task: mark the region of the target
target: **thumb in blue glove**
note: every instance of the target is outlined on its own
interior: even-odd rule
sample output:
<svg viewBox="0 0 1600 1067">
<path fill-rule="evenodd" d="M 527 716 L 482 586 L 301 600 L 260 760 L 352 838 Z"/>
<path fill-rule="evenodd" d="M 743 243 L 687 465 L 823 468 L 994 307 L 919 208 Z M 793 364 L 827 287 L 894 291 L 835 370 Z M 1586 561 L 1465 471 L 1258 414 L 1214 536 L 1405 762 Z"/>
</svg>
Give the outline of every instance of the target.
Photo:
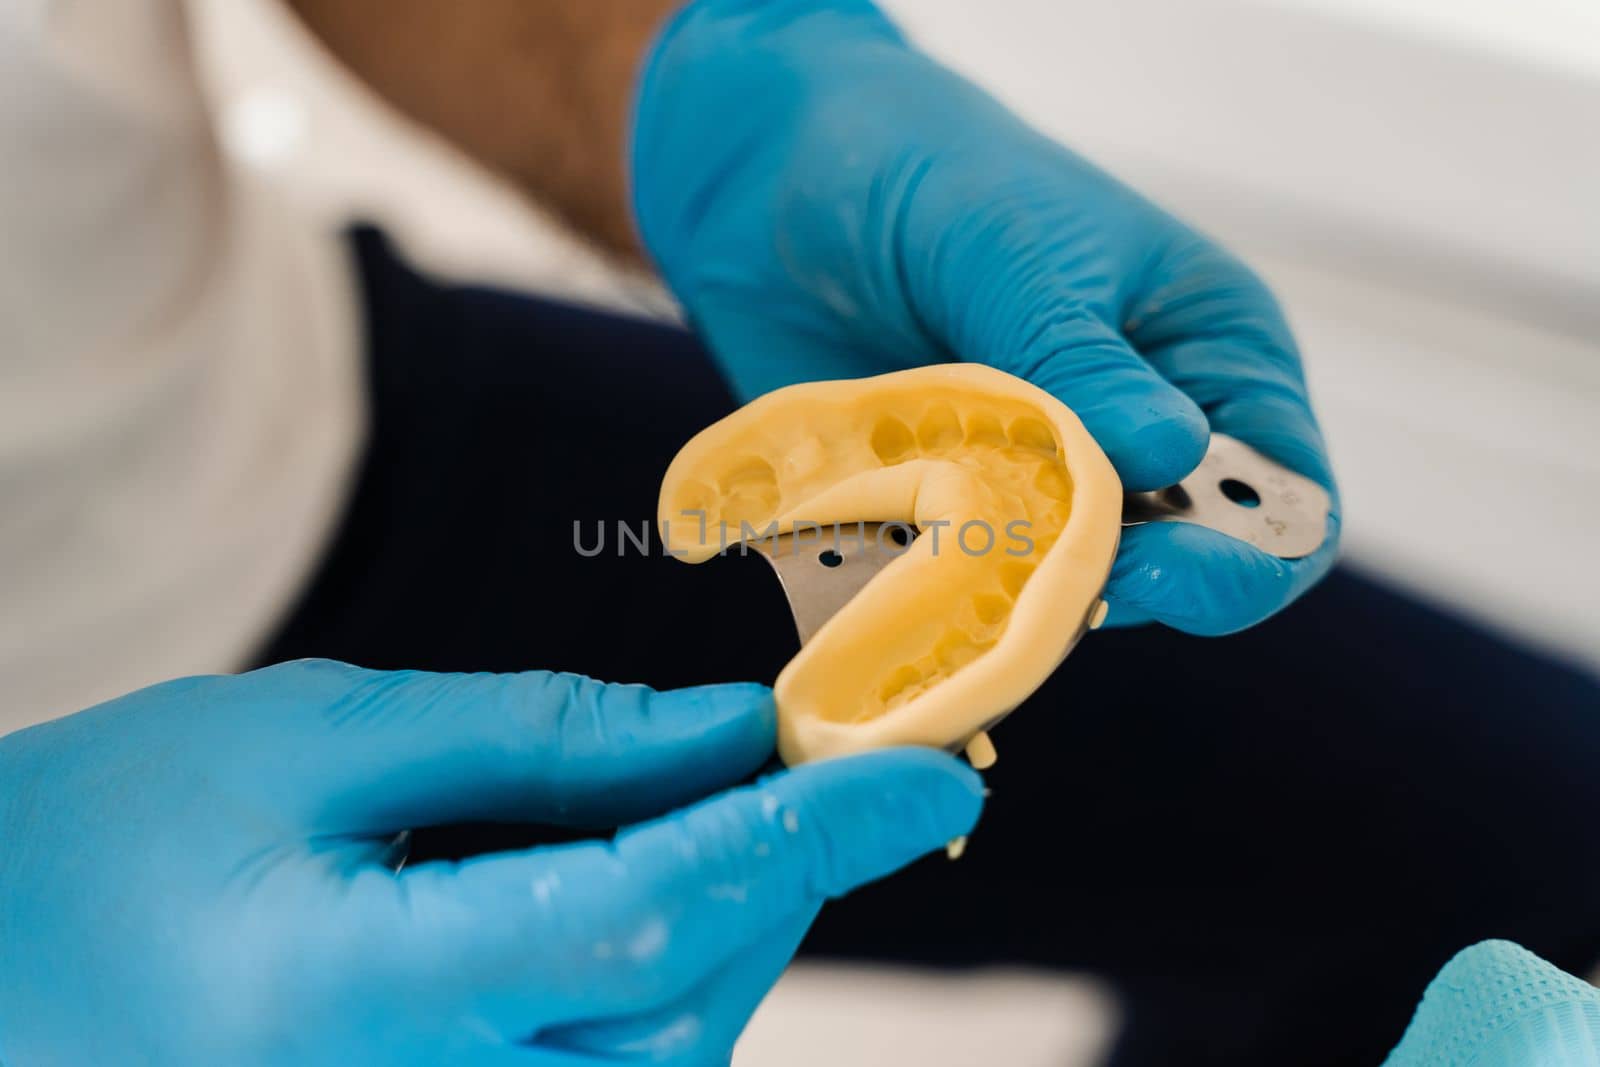
<svg viewBox="0 0 1600 1067">
<path fill-rule="evenodd" d="M 1484 941 L 1461 952 L 1447 964 L 1429 986 L 1398 1048 L 1385 1060 L 1384 1067 L 1595 1067 L 1600 1064 L 1600 990 L 1562 971 L 1515 944 L 1505 941 Z"/>
<path fill-rule="evenodd" d="M 481 819 L 591 825 L 655 816 L 741 778 L 771 755 L 774 716 L 767 690 L 746 684 L 664 693 L 561 675 L 441 675 L 373 672 L 308 660 L 239 676 L 180 679 L 0 740 L 0 1059 L 9 1067 L 64 1063 L 192 1065 L 389 1064 L 577 1065 L 645 1053 L 664 1063 L 726 1062 L 734 1037 L 786 962 L 821 900 L 883 875 L 972 827 L 982 801 L 976 776 L 942 753 L 897 751 L 798 769 L 631 828 L 614 840 L 390 869 L 388 851 L 398 829 Z"/>
<path fill-rule="evenodd" d="M 1211 431 L 1229 433 L 1332 490 L 1334 485 L 1291 333 L 1270 293 L 1241 263 L 1088 163 L 1030 128 L 984 93 L 908 45 L 888 20 L 867 0 L 695 0 L 671 22 L 652 51 L 638 90 L 632 157 L 635 209 L 641 234 L 667 282 L 746 397 L 795 381 L 863 376 L 951 358 L 985 362 L 1031 381 L 1075 409 L 1131 490 L 1155 489 L 1179 481 L 1200 463 Z M 1227 633 L 1263 619 L 1303 592 L 1333 564 L 1339 528 L 1336 507 L 1324 548 L 1309 559 L 1285 563 L 1210 529 L 1161 523 L 1128 531 L 1108 588 L 1113 623 L 1153 619 L 1196 633 Z"/>
</svg>

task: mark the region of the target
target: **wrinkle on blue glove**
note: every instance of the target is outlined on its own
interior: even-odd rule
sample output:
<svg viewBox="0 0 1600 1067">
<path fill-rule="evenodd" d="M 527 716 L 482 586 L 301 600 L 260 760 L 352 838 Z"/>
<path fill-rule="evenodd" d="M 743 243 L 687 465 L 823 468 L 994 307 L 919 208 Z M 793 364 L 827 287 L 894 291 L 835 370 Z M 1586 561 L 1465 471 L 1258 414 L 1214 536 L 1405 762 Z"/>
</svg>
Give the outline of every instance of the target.
<svg viewBox="0 0 1600 1067">
<path fill-rule="evenodd" d="M 1430 984 L 1400 1044 L 1385 1061 L 1384 1067 L 1597 1067 L 1600 1063 L 1600 989 L 1569 975 L 1512 942 L 1491 940 L 1469 947 L 1453 958 Z"/>
<path fill-rule="evenodd" d="M 1043 137 L 977 88 L 912 48 L 876 8 L 861 0 L 695 0 L 662 33 L 643 71 L 634 119 L 631 170 L 638 227 L 662 274 L 740 392 L 747 397 L 796 381 L 856 377 L 957 358 L 987 363 L 1031 381 L 1074 408 L 1131 490 L 1155 489 L 1179 481 L 1200 463 L 1211 431 L 1227 432 L 1333 490 L 1333 483 L 1291 333 L 1270 293 L 1242 264 L 1076 155 Z M 1260 621 L 1292 600 L 1331 567 L 1339 524 L 1332 524 L 1328 550 L 1281 568 L 1223 538 L 1143 537 L 1144 554 L 1123 567 L 1163 577 L 1117 591 L 1120 618 L 1150 618 L 1200 633 L 1222 632 Z"/>
</svg>

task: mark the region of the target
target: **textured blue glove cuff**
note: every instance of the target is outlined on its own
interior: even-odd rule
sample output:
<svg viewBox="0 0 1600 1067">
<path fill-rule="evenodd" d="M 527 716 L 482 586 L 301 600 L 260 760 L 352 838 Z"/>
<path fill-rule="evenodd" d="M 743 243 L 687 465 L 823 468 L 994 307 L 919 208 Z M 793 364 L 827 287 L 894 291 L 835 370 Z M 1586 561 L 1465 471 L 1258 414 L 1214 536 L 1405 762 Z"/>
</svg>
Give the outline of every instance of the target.
<svg viewBox="0 0 1600 1067">
<path fill-rule="evenodd" d="M 1402 1041 L 1386 1062 L 1385 1067 L 1529 1067 L 1600 1064 L 1600 991 L 1508 941 L 1487 941 L 1468 948 L 1454 957 L 1431 983 Z"/>
</svg>

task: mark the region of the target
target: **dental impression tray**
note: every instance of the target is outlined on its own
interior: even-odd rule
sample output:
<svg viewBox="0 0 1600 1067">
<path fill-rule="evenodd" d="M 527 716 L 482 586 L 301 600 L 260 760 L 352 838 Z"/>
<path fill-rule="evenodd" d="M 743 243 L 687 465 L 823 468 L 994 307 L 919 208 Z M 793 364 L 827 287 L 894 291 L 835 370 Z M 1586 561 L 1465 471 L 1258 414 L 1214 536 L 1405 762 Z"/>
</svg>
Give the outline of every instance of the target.
<svg viewBox="0 0 1600 1067">
<path fill-rule="evenodd" d="M 996 758 L 986 732 L 1042 684 L 1084 634 L 1105 619 L 1104 589 L 1123 525 L 1181 520 L 1211 527 L 1286 559 L 1310 555 L 1323 541 L 1330 501 L 1324 489 L 1226 436 L 1216 434 L 1201 466 L 1180 484 L 1157 492 L 1126 494 L 1107 458 L 1073 413 L 1053 396 L 1009 374 L 976 364 L 942 364 L 864 379 L 800 384 L 767 394 L 698 434 L 678 453 L 662 483 L 658 520 L 667 550 L 689 562 L 703 562 L 735 546 L 760 552 L 772 563 L 788 597 L 803 646 L 776 680 L 780 756 L 790 764 L 894 745 L 913 744 L 965 751 L 980 768 Z"/>
</svg>

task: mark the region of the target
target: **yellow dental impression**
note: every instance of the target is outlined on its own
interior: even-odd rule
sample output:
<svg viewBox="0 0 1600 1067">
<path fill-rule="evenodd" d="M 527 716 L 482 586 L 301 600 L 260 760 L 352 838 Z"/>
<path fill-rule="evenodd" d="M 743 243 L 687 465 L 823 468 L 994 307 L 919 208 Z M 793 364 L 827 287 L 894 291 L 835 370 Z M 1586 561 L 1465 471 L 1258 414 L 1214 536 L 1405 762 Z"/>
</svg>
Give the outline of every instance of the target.
<svg viewBox="0 0 1600 1067">
<path fill-rule="evenodd" d="M 975 364 L 945 364 L 857 380 L 801 384 L 769 393 L 696 435 L 675 458 L 662 483 L 658 519 L 666 547 L 689 562 L 702 562 L 744 539 L 799 530 L 862 522 L 911 523 L 921 534 L 829 619 L 783 670 L 776 683 L 780 756 L 790 764 L 905 743 L 968 751 L 975 764 L 993 761 L 985 731 L 1041 685 L 1103 608 L 1099 598 L 1117 548 L 1122 486 L 1103 452 L 1070 410 L 1044 391 L 1003 372 Z"/>
</svg>

